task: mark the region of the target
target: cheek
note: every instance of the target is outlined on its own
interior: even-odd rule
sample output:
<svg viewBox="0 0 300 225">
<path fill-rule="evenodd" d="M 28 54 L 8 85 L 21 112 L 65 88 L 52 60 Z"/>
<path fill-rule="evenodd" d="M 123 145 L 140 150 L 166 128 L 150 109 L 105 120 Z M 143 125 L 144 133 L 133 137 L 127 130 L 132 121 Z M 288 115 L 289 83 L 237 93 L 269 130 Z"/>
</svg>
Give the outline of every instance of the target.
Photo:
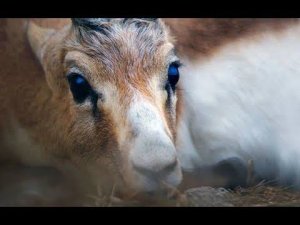
<svg viewBox="0 0 300 225">
<path fill-rule="evenodd" d="M 92 115 L 91 108 L 86 105 L 86 107 L 82 106 L 82 108 L 78 109 L 80 106 L 75 111 L 75 115 L 71 118 L 72 122 L 69 128 L 69 140 L 71 140 L 71 145 L 74 152 L 84 157 L 96 159 L 103 157 L 108 158 L 117 147 L 116 129 L 109 115 L 104 111 L 100 109 L 99 112 L 99 116 L 97 119 Z"/>
</svg>

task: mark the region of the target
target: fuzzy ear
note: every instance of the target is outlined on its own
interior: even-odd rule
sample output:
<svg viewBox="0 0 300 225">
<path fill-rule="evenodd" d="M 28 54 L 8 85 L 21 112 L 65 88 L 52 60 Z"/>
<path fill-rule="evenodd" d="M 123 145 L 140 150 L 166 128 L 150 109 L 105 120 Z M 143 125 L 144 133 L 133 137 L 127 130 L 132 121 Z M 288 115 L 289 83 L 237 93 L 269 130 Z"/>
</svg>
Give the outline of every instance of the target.
<svg viewBox="0 0 300 225">
<path fill-rule="evenodd" d="M 29 22 L 27 30 L 27 37 L 29 41 L 31 47 L 36 56 L 42 65 L 43 50 L 45 46 L 46 41 L 51 33 L 55 32 L 54 31 L 53 29 L 45 28 L 40 27 L 36 25 L 32 22 Z"/>
</svg>

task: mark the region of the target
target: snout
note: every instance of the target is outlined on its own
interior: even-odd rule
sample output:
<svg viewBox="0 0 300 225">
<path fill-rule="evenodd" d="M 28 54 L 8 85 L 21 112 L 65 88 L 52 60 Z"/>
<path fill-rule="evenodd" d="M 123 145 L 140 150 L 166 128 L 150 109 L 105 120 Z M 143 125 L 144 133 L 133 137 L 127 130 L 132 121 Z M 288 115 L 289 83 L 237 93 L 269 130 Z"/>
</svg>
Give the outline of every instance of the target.
<svg viewBox="0 0 300 225">
<path fill-rule="evenodd" d="M 130 139 L 131 145 L 129 156 L 129 172 L 131 179 L 130 183 L 136 190 L 146 192 L 152 192 L 161 189 L 163 183 L 164 183 L 170 186 L 177 186 L 181 181 L 182 177 L 181 168 L 177 156 L 177 152 L 167 125 L 163 116 L 156 107 L 146 101 L 140 101 L 131 105 L 128 115 L 128 123 L 132 133 L 134 134 L 132 139 Z"/>
<path fill-rule="evenodd" d="M 158 178 L 162 178 L 173 172 L 176 168 L 178 163 L 176 159 L 172 160 L 174 161 L 166 162 L 161 163 L 163 164 L 158 164 L 156 168 L 144 166 L 145 165 L 136 165 L 134 162 L 133 165 L 134 170 L 145 176 L 152 177 L 155 179 L 156 177 Z"/>
<path fill-rule="evenodd" d="M 157 140 L 155 141 L 147 139 L 148 140 L 143 140 L 139 139 L 137 144 L 131 153 L 131 159 L 132 171 L 136 180 L 134 182 L 137 190 L 148 192 L 151 192 L 159 190 L 163 187 L 164 184 L 175 187 L 181 183 L 182 177 L 181 169 L 177 157 L 176 150 L 172 142 L 168 138 L 163 135 L 158 135 Z M 165 142 L 161 141 L 162 138 Z"/>
</svg>

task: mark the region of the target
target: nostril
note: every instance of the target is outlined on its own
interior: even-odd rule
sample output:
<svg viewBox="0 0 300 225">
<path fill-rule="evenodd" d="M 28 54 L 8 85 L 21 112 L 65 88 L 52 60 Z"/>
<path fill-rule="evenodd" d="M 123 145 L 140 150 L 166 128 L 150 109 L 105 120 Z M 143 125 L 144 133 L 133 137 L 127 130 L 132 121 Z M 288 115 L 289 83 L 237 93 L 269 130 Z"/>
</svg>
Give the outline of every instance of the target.
<svg viewBox="0 0 300 225">
<path fill-rule="evenodd" d="M 170 164 L 166 165 L 161 171 L 161 172 L 168 173 L 172 172 L 176 167 L 177 165 L 177 160 L 174 161 Z"/>
<path fill-rule="evenodd" d="M 152 176 L 153 176 L 154 172 L 146 168 L 138 166 L 134 164 L 133 163 L 133 167 L 135 171 L 139 172 L 139 173 L 149 177 Z"/>
<path fill-rule="evenodd" d="M 135 165 L 136 164 L 133 164 L 133 168 L 138 172 L 146 176 L 150 176 L 154 177 L 160 175 L 166 175 L 174 171 L 177 166 L 178 163 L 177 160 L 175 160 L 171 163 L 167 164 L 163 166 L 159 166 L 149 168 Z"/>
</svg>

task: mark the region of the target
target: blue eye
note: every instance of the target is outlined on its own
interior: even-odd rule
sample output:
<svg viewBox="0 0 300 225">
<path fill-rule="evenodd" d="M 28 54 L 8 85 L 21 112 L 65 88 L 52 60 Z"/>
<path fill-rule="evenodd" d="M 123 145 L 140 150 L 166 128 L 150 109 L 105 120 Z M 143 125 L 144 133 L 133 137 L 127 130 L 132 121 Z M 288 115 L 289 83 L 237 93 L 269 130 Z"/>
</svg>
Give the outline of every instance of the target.
<svg viewBox="0 0 300 225">
<path fill-rule="evenodd" d="M 91 95 L 91 91 L 92 91 L 91 87 L 84 77 L 81 75 L 76 73 L 72 73 L 67 76 L 71 92 L 72 92 L 74 100 L 78 103 L 80 103 L 84 101 L 85 99 Z"/>
<path fill-rule="evenodd" d="M 175 84 L 176 85 L 178 81 L 180 76 L 179 73 L 179 65 L 177 63 L 173 63 L 169 66 L 168 71 L 168 81 L 173 88 L 175 88 Z"/>
</svg>

